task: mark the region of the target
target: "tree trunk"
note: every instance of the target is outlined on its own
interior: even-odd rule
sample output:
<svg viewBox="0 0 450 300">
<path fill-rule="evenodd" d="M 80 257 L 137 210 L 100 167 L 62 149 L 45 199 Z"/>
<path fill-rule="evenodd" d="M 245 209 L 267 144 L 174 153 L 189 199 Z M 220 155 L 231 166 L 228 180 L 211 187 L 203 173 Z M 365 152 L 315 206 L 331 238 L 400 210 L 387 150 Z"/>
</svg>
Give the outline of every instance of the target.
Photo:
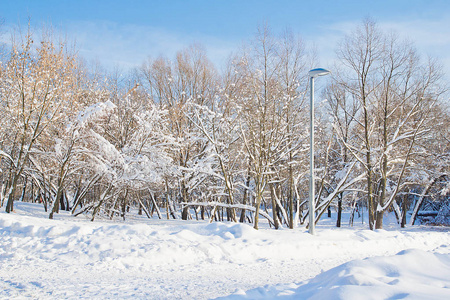
<svg viewBox="0 0 450 300">
<path fill-rule="evenodd" d="M 254 229 L 258 229 L 259 215 L 261 200 L 261 196 L 258 192 L 256 199 L 255 208 L 256 208 L 255 212 L 254 223 Z"/>
<path fill-rule="evenodd" d="M 368 206 L 369 226 L 370 230 L 374 230 L 375 216 L 375 205 L 372 192 L 372 182 L 371 169 L 370 167 L 367 171 L 367 178 L 368 194 L 367 198 Z M 370 161 L 370 159 L 367 160 Z"/>
<path fill-rule="evenodd" d="M 27 182 L 27 177 L 25 177 L 23 185 L 23 187 L 21 195 L 20 201 L 24 201 L 25 196 L 26 192 Z"/>
<path fill-rule="evenodd" d="M 140 197 L 138 197 L 137 200 L 139 202 L 141 214 L 142 216 L 142 211 L 143 209 L 146 214 L 148 218 L 151 218 L 151 214 L 149 213 L 147 209 L 142 202 Z M 159 215 L 160 219 L 162 218 Z"/>
<path fill-rule="evenodd" d="M 378 211 L 377 209 L 376 214 L 375 229 L 382 229 L 383 227 L 383 219 L 384 211 Z"/>
<path fill-rule="evenodd" d="M 250 182 L 250 172 L 248 169 L 248 175 L 246 179 L 246 187 L 244 190 L 243 200 L 243 204 L 246 205 L 248 202 L 249 194 L 248 189 Z M 243 223 L 245 222 L 246 210 L 244 209 L 241 210 L 240 220 L 239 222 Z"/>
<path fill-rule="evenodd" d="M 405 228 L 406 224 L 407 205 L 407 195 L 404 195 L 402 203 L 402 209 L 401 224 L 401 228 Z"/>
<path fill-rule="evenodd" d="M 125 222 L 126 210 L 126 199 L 124 198 L 121 204 L 122 217 Z"/>
<path fill-rule="evenodd" d="M 19 176 L 18 174 L 14 174 L 10 185 L 8 188 L 8 192 L 7 203 L 5 211 L 8 213 L 12 212 L 14 208 L 13 201 L 14 203 L 14 196 L 16 189 Z"/>
<path fill-rule="evenodd" d="M 342 200 L 343 196 L 342 193 L 341 193 L 338 198 L 338 205 L 337 220 L 336 227 L 341 227 L 342 211 Z"/>
<path fill-rule="evenodd" d="M 14 208 L 13 203 L 14 202 L 12 194 L 14 193 L 14 190 L 8 194 L 8 198 L 6 207 L 5 211 L 8 213 L 12 212 Z"/>
<path fill-rule="evenodd" d="M 156 211 L 159 219 L 162 219 L 162 216 L 159 208 L 157 204 L 155 196 L 151 193 L 150 192 L 151 201 L 152 199 L 153 209 L 157 210 Z"/>
<path fill-rule="evenodd" d="M 185 186 L 184 182 L 182 182 L 181 191 L 182 195 L 182 202 L 187 203 L 188 203 L 187 194 L 187 189 Z M 182 211 L 182 220 L 186 220 L 188 219 L 189 211 L 189 206 L 185 205 Z"/>
<path fill-rule="evenodd" d="M 270 191 L 271 189 L 271 196 L 272 208 L 272 212 L 274 223 L 274 225 L 275 229 L 279 229 L 280 224 L 279 223 L 277 212 L 277 204 L 276 202 L 274 193 L 275 193 L 273 184 L 270 185 L 272 185 Z"/>
<path fill-rule="evenodd" d="M 61 210 L 65 211 L 69 209 L 68 208 L 65 202 L 64 191 L 61 195 L 59 201 L 60 199 L 60 202 Z"/>
</svg>

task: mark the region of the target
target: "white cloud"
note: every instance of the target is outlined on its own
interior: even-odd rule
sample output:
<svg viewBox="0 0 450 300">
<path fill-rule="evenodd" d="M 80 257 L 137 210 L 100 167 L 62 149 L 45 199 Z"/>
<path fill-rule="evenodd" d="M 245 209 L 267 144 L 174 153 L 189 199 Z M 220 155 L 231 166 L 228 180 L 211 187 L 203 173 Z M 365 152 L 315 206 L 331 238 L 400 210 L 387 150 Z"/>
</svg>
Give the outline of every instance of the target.
<svg viewBox="0 0 450 300">
<path fill-rule="evenodd" d="M 150 56 L 154 58 L 162 55 L 171 59 L 175 56 L 176 52 L 194 43 L 199 43 L 204 46 L 210 58 L 214 63 L 219 64 L 223 63 L 224 58 L 228 56 L 231 51 L 235 49 L 237 45 L 232 41 L 228 41 L 209 36 L 188 35 L 172 32 L 159 28 L 147 26 L 132 25 L 128 24 L 124 25 L 119 25 L 115 23 L 109 22 L 96 23 L 92 22 L 79 22 L 68 25 L 68 35 L 76 39 L 77 45 L 80 51 L 80 55 L 89 60 L 97 60 L 107 67 L 119 66 L 126 68 L 138 66 Z"/>
<path fill-rule="evenodd" d="M 414 42 L 417 48 L 423 53 L 441 59 L 445 65 L 446 70 L 450 72 L 450 16 L 439 20 L 415 20 L 400 22 L 383 22 L 379 25 L 384 29 L 389 30 L 391 29 L 397 32 L 402 36 Z"/>
<path fill-rule="evenodd" d="M 198 34 L 184 34 L 157 27 L 128 24 L 119 24 L 114 22 L 100 21 L 102 22 L 86 21 L 66 23 L 61 30 L 70 40 L 75 39 L 81 56 L 87 59 L 97 61 L 108 68 L 118 66 L 126 69 L 138 66 L 150 56 L 154 58 L 163 55 L 169 58 L 174 58 L 176 52 L 194 43 L 201 43 L 207 51 L 209 58 L 219 67 L 224 64 L 230 53 L 238 49 L 242 41 Z M 450 15 L 435 19 L 421 19 L 397 21 L 379 21 L 378 26 L 385 31 L 396 31 L 400 37 L 407 38 L 415 43 L 421 54 L 434 56 L 441 60 L 448 78 L 450 78 Z M 323 67 L 331 67 L 335 57 L 335 48 L 344 35 L 349 33 L 361 23 L 361 19 L 339 22 L 321 26 L 313 36 L 305 32 L 304 40 L 311 45 L 313 44 L 317 50 L 318 57 Z M 9 39 L 9 34 L 2 34 L 0 38 L 6 43 Z M 11 27 L 4 26 L 3 32 L 7 33 Z"/>
<path fill-rule="evenodd" d="M 442 62 L 447 78 L 450 78 L 450 15 L 437 19 L 420 19 L 401 21 L 377 21 L 379 28 L 386 32 L 396 32 L 399 37 L 412 41 L 423 57 L 430 56 L 438 59 Z M 350 21 L 334 23 L 320 29 L 323 33 L 312 39 L 317 46 L 318 52 L 322 62 L 324 61 L 331 64 L 335 57 L 334 52 L 339 41 L 347 34 L 351 33 L 357 26 L 361 24 L 361 20 Z"/>
</svg>

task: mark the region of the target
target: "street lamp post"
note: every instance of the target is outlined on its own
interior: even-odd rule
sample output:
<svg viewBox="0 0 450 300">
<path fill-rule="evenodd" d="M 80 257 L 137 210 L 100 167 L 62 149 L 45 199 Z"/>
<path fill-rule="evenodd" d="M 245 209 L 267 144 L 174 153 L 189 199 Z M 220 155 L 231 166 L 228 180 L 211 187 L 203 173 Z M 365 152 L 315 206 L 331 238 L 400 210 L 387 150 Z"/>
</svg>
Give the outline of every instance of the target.
<svg viewBox="0 0 450 300">
<path fill-rule="evenodd" d="M 310 170 L 309 193 L 309 233 L 313 235 L 315 234 L 315 202 L 314 204 L 315 196 L 314 171 L 314 78 L 326 75 L 331 72 L 327 70 L 322 68 L 317 68 L 309 71 L 310 83 Z"/>
</svg>

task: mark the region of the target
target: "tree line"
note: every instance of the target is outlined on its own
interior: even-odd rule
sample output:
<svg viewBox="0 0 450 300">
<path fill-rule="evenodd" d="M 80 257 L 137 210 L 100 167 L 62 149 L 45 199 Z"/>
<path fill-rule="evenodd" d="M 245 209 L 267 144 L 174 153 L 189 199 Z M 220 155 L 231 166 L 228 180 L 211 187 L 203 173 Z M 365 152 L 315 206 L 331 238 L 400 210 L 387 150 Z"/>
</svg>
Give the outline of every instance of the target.
<svg viewBox="0 0 450 300">
<path fill-rule="evenodd" d="M 150 217 L 156 213 L 159 218 L 205 219 L 252 223 L 256 229 L 262 216 L 275 228 L 285 226 L 290 228 L 307 223 L 308 209 L 309 136 L 308 71 L 316 66 L 316 60 L 300 37 L 287 30 L 279 35 L 273 34 L 268 26 L 263 26 L 243 48 L 231 55 L 221 73 L 214 67 L 201 46 L 193 45 L 179 51 L 174 58 L 161 57 L 149 59 L 126 75 L 102 72 L 100 68 L 88 66 L 66 40 L 59 39 L 49 30 L 37 38 L 30 30 L 13 34 L 10 43 L 1 49 L 0 80 L 0 155 L 1 177 L 0 203 L 8 213 L 14 210 L 14 200 L 41 202 L 51 218 L 61 209 L 70 210 L 74 215 L 85 214 L 93 220 L 98 216 L 126 218 L 131 206 Z M 314 127 L 316 138 L 315 154 L 316 222 L 330 206 L 337 208 L 339 227 L 343 208 L 355 210 L 357 205 L 368 208 L 370 229 L 383 228 L 383 214 L 393 210 L 402 226 L 406 224 L 406 213 L 412 209 L 411 224 L 415 221 L 419 209 L 433 194 L 438 201 L 448 199 L 450 159 L 450 119 L 442 68 L 436 60 L 421 58 L 412 43 L 404 41 L 394 34 L 382 32 L 372 20 L 365 20 L 337 44 L 336 65 L 328 67 L 334 72 L 326 82 Z"/>
</svg>

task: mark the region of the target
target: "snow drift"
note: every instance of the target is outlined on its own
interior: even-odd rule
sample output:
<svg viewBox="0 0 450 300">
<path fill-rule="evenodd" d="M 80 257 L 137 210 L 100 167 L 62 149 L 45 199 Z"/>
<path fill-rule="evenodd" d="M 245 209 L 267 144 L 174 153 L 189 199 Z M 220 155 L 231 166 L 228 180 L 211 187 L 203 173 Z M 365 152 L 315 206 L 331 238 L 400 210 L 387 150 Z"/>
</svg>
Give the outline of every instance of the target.
<svg viewBox="0 0 450 300">
<path fill-rule="evenodd" d="M 317 276 L 311 280 L 301 284 L 295 284 L 268 286 L 250 290 L 246 292 L 239 290 L 232 295 L 220 299 L 272 299 L 276 298 L 301 299 L 412 299 L 450 299 L 450 254 L 431 253 L 419 250 L 404 250 L 393 256 L 383 257 L 375 257 L 362 260 L 355 260 L 332 269 Z"/>
<path fill-rule="evenodd" d="M 304 228 L 285 230 L 262 229 L 257 231 L 247 224 L 165 220 L 154 220 L 136 216 L 125 221 L 101 221 L 91 222 L 81 216 L 75 218 L 66 212 L 58 213 L 52 221 L 40 206 L 17 201 L 14 214 L 0 213 L 0 298 L 67 299 L 118 299 L 208 299 L 227 296 L 239 289 L 241 296 L 233 293 L 232 297 L 265 297 L 286 296 L 325 297 L 335 292 L 345 299 L 363 293 L 392 297 L 408 293 L 412 295 L 427 295 L 439 298 L 449 292 L 449 269 L 450 237 L 446 228 L 416 226 L 405 230 L 370 230 L 354 228 L 337 229 L 330 225 L 319 224 L 316 237 L 309 235 Z M 389 256 L 410 248 L 422 250 L 409 250 L 393 257 L 383 257 L 351 262 L 356 259 L 378 256 Z M 301 283 L 322 273 L 315 279 L 306 283 Z M 272 286 L 258 288 L 267 284 Z"/>
</svg>

